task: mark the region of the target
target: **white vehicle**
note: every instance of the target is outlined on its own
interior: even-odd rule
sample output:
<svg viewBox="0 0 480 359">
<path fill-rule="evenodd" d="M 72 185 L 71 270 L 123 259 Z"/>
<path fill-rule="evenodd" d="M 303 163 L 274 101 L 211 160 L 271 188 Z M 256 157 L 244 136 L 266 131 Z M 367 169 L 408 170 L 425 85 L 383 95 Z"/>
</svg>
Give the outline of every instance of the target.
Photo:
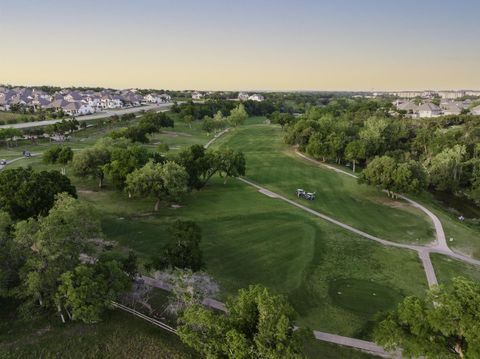
<svg viewBox="0 0 480 359">
<path fill-rule="evenodd" d="M 5 159 L 1 159 L 0 161 L 0 165 L 6 165 L 7 164 L 7 160 Z"/>
</svg>

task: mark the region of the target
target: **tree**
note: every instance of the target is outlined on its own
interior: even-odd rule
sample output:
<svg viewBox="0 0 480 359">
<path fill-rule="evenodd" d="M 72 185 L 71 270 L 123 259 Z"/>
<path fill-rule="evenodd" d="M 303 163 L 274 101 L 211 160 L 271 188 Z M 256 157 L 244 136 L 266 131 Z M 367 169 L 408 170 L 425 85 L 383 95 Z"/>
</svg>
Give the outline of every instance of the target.
<svg viewBox="0 0 480 359">
<path fill-rule="evenodd" d="M 26 260 L 20 271 L 21 284 L 17 291 L 17 295 L 21 298 L 31 302 L 38 301 L 40 306 L 47 307 L 52 306 L 60 275 L 65 272 L 74 268 L 79 262 L 79 253 L 89 253 L 91 246 L 89 239 L 98 238 L 101 234 L 99 221 L 89 206 L 65 194 L 59 194 L 53 207 L 49 212 L 47 216 L 20 222 L 15 226 L 15 243 L 24 253 Z"/>
<path fill-rule="evenodd" d="M 103 187 L 104 173 L 104 166 L 111 161 L 111 149 L 100 144 L 96 144 L 95 146 L 87 148 L 75 154 L 72 164 L 74 174 L 81 177 L 95 177 L 99 182 L 99 187 Z"/>
<path fill-rule="evenodd" d="M 396 193 L 417 193 L 424 189 L 427 185 L 427 181 L 425 172 L 418 162 L 412 160 L 408 162 L 398 164 L 393 158 L 386 156 L 377 157 L 370 162 L 359 178 L 359 183 L 365 183 L 371 185 L 377 186 L 387 191 L 387 194 L 392 197 L 396 197 Z"/>
<path fill-rule="evenodd" d="M 241 125 L 245 122 L 248 117 L 248 113 L 247 113 L 243 104 L 239 104 L 238 106 L 230 111 L 230 115 L 228 116 L 228 120 L 231 125 L 235 127 Z"/>
<path fill-rule="evenodd" d="M 59 307 L 65 309 L 69 317 L 73 320 L 80 320 L 86 323 L 94 323 L 99 321 L 103 312 L 112 307 L 112 302 L 122 293 L 130 289 L 131 283 L 130 279 L 122 270 L 116 260 L 104 263 L 99 263 L 92 265 L 80 264 L 74 270 L 63 273 L 60 277 L 60 283 L 55 298 L 56 302 Z"/>
<path fill-rule="evenodd" d="M 189 147 L 182 150 L 179 154 L 178 160 L 177 160 L 180 165 L 184 167 L 188 174 L 188 186 L 197 190 L 203 188 L 203 182 L 201 178 L 202 176 L 207 170 L 210 167 L 209 158 L 206 153 L 206 149 L 200 145 L 193 145 Z"/>
<path fill-rule="evenodd" d="M 12 232 L 13 222 L 7 212 L 0 211 L 0 297 L 6 297 L 10 295 L 10 291 L 15 287 L 19 285 L 19 270 L 23 262 L 23 255 L 20 253 L 13 240 Z"/>
<path fill-rule="evenodd" d="M 169 267 L 172 268 L 189 269 L 193 271 L 198 271 L 204 266 L 202 252 L 200 248 L 201 234 L 201 229 L 194 221 L 185 221 L 177 220 L 170 226 L 169 231 L 171 236 L 169 241 L 163 248 L 159 258 L 154 260 L 154 267 L 159 270 L 162 270 Z"/>
<path fill-rule="evenodd" d="M 239 291 L 237 296 L 229 300 L 226 305 L 228 315 L 218 314 L 199 305 L 194 305 L 186 309 L 180 319 L 180 325 L 176 331 L 183 342 L 208 358 L 266 358 L 270 359 L 283 358 L 306 358 L 302 353 L 302 340 L 306 337 L 302 331 L 294 330 L 294 311 L 282 296 L 272 294 L 266 288 L 256 285 Z"/>
<path fill-rule="evenodd" d="M 149 156 L 148 151 L 143 147 L 133 144 L 135 145 L 130 145 L 126 148 L 120 147 L 112 149 L 110 162 L 103 166 L 103 171 L 116 189 L 124 189 L 127 176 L 135 170 L 140 168 L 148 162 Z"/>
<path fill-rule="evenodd" d="M 392 312 L 388 314 L 386 318 L 378 324 L 374 331 L 374 337 L 376 342 L 387 350 L 403 349 L 402 355 L 406 357 L 447 358 L 475 358 L 480 357 L 480 333 L 477 326 L 480 321 L 480 284 L 461 278 L 455 278 L 450 285 L 437 287 L 430 290 L 426 298 L 408 297 Z"/>
<path fill-rule="evenodd" d="M 226 182 L 228 177 L 236 177 L 245 175 L 246 167 L 246 163 L 244 155 L 242 152 L 233 150 L 228 148 L 224 148 L 226 149 L 221 149 L 216 152 L 219 164 L 219 170 L 220 176 L 224 178 L 224 185 Z"/>
<path fill-rule="evenodd" d="M 0 174 L 0 206 L 4 211 L 8 212 L 12 219 L 26 219 L 33 216 L 46 215 L 54 203 L 55 197 L 58 193 L 65 192 L 76 198 L 76 190 L 68 178 L 57 171 L 35 171 L 30 168 L 19 168 L 13 169 L 9 168 L 4 170 Z"/>
<path fill-rule="evenodd" d="M 206 132 L 208 133 L 206 134 L 211 134 L 215 129 L 216 128 L 214 120 L 210 117 L 206 116 L 203 118 L 202 125 L 202 130 Z"/>
<path fill-rule="evenodd" d="M 346 147 L 345 150 L 345 158 L 350 161 L 352 161 L 353 166 L 352 168 L 354 173 L 356 169 L 356 163 L 361 160 L 364 160 L 366 157 L 366 151 L 364 142 L 359 140 L 354 140 L 356 141 L 349 142 Z"/>
<path fill-rule="evenodd" d="M 139 122 L 138 128 L 145 130 L 148 133 L 154 133 L 159 132 L 161 128 L 168 127 L 174 127 L 174 122 L 166 113 L 162 112 L 155 112 L 149 111 L 142 116 Z"/>
<path fill-rule="evenodd" d="M 213 176 L 218 173 L 226 179 L 229 177 L 244 175 L 246 167 L 245 159 L 242 152 L 224 148 L 215 151 L 211 150 L 206 150 L 202 145 L 194 145 L 180 152 L 177 162 L 185 168 L 189 176 L 188 184 L 190 188 L 194 188 L 198 190 L 204 187 Z"/>
<path fill-rule="evenodd" d="M 438 190 L 443 190 L 454 191 L 459 187 L 461 179 L 462 169 L 462 164 L 466 151 L 466 147 L 463 145 L 456 145 L 452 148 L 447 148 L 442 151 L 431 159 L 426 161 L 426 164 L 432 185 Z"/>
<path fill-rule="evenodd" d="M 183 117 L 183 121 L 189 126 L 190 129 L 192 126 L 193 121 L 194 123 L 194 119 L 192 115 L 186 115 Z"/>
<path fill-rule="evenodd" d="M 183 167 L 174 162 L 168 161 L 163 164 L 158 164 L 151 161 L 141 168 L 136 170 L 126 176 L 126 191 L 133 196 L 147 197 L 151 196 L 156 198 L 154 210 L 158 211 L 161 200 L 174 201 L 179 201 L 187 191 L 188 175 Z"/>
<path fill-rule="evenodd" d="M 56 146 L 50 148 L 43 153 L 43 162 L 50 164 L 55 164 L 57 163 L 63 165 L 62 172 L 65 175 L 65 167 L 73 158 L 73 151 L 71 147 L 65 146 Z"/>
</svg>

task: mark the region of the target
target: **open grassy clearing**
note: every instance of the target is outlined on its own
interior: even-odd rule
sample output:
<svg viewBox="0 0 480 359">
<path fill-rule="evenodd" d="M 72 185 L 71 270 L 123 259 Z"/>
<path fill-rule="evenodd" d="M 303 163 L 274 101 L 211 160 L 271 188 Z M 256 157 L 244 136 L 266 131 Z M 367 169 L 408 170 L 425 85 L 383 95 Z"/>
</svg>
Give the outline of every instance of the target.
<svg viewBox="0 0 480 359">
<path fill-rule="evenodd" d="M 247 159 L 247 177 L 272 190 L 278 192 L 291 199 L 296 199 L 295 189 L 300 188 L 317 193 L 317 199 L 312 202 L 300 200 L 303 204 L 322 212 L 357 228 L 385 239 L 399 242 L 419 244 L 432 242 L 434 234 L 432 224 L 424 214 L 403 202 L 390 200 L 382 193 L 371 187 L 358 185 L 355 179 L 319 167 L 307 161 L 298 158 L 283 141 L 283 134 L 279 127 L 266 125 L 240 128 L 232 131 L 218 141 L 217 145 L 226 146 L 244 151 Z"/>
<path fill-rule="evenodd" d="M 77 358 L 81 359 L 94 358 L 107 358 L 111 359 L 124 358 L 149 358 L 170 359 L 199 358 L 174 335 L 168 333 L 127 313 L 117 310 L 109 313 L 103 322 L 90 325 L 74 322 L 62 324 L 57 316 L 29 321 L 21 321 L 15 315 L 14 306 L 1 302 L 0 309 L 0 358 L 4 359 L 11 358 Z"/>
<path fill-rule="evenodd" d="M 223 185 L 221 179 L 215 178 L 211 185 L 199 192 L 192 193 L 185 201 L 182 208 L 163 207 L 159 213 L 152 213 L 153 201 L 131 200 L 124 194 L 111 191 L 95 192 L 95 188 L 80 189 L 79 194 L 81 198 L 90 202 L 102 213 L 102 225 L 107 238 L 118 242 L 121 247 L 132 248 L 145 258 L 158 253 L 168 238 L 168 224 L 178 218 L 195 220 L 201 227 L 203 232 L 202 246 L 207 270 L 220 284 L 222 291 L 218 297 L 222 300 L 239 289 L 253 283 L 260 283 L 288 296 L 300 316 L 300 323 L 319 330 L 329 331 L 345 335 L 368 337 L 374 316 L 380 311 L 392 308 L 406 295 L 413 294 L 422 295 L 427 286 L 421 265 L 415 253 L 397 249 L 387 248 L 356 236 L 315 218 L 282 202 L 267 197 L 235 180 Z M 349 290 L 349 286 L 355 286 L 357 290 Z"/>
<path fill-rule="evenodd" d="M 0 111 L 0 121 L 4 121 L 6 122 L 10 120 L 16 120 L 18 121 L 27 119 L 25 120 L 29 121 L 30 119 L 34 119 L 36 118 L 36 114 L 26 114 L 16 113 L 5 111 Z"/>
<path fill-rule="evenodd" d="M 397 249 L 387 248 L 358 237 L 277 200 L 269 198 L 235 180 L 230 180 L 225 186 L 218 177 L 204 190 L 191 193 L 179 209 L 163 207 L 160 213 L 152 213 L 153 200 L 131 200 L 123 193 L 107 190 L 97 191 L 96 182 L 72 177 L 73 182 L 77 186 L 80 198 L 93 204 L 101 216 L 103 229 L 108 240 L 116 240 L 122 249 L 133 248 L 141 257 L 146 258 L 159 252 L 168 238 L 167 228 L 169 223 L 178 218 L 195 220 L 203 229 L 203 248 L 207 271 L 221 284 L 220 300 L 251 283 L 260 283 L 288 296 L 290 300 L 300 315 L 300 323 L 316 329 L 342 334 L 368 338 L 373 319 L 378 312 L 391 308 L 406 295 L 413 294 L 422 295 L 427 286 L 421 265 L 415 253 Z M 19 161 L 15 165 L 30 165 L 39 169 L 59 168 L 59 166 L 44 165 L 39 158 Z M 298 161 L 298 168 L 307 167 L 320 172 L 325 172 Z M 243 130 L 236 130 L 235 136 L 241 134 Z M 251 155 L 247 152 L 247 162 Z"/>
<path fill-rule="evenodd" d="M 480 281 L 480 267 L 465 263 L 440 254 L 431 254 L 432 263 L 434 264 L 435 271 L 438 278 L 440 284 L 446 284 L 450 283 L 453 278 L 462 276 L 474 281 Z"/>
</svg>

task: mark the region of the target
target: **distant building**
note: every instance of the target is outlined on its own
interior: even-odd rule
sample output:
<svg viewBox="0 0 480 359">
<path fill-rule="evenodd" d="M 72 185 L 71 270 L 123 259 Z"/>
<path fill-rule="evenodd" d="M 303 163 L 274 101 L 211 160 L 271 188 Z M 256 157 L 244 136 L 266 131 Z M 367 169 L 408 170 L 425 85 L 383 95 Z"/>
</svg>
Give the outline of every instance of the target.
<svg viewBox="0 0 480 359">
<path fill-rule="evenodd" d="M 238 100 L 243 101 L 247 101 L 249 98 L 249 94 L 244 92 L 240 92 L 238 95 Z"/>
<path fill-rule="evenodd" d="M 471 108 L 471 113 L 474 115 L 480 116 L 480 105 L 478 106 L 477 106 L 472 109 Z"/>
<path fill-rule="evenodd" d="M 250 96 L 249 95 L 248 100 L 253 101 L 261 102 L 264 101 L 264 96 L 263 96 L 260 94 L 254 94 Z"/>
<path fill-rule="evenodd" d="M 461 114 L 464 108 L 463 104 L 461 102 L 455 101 L 442 101 L 440 105 L 442 111 L 444 115 L 457 115 Z"/>
<path fill-rule="evenodd" d="M 432 103 L 427 102 L 419 106 L 418 111 L 418 117 L 423 118 L 428 118 L 437 117 L 441 115 L 442 113 L 441 108 L 436 105 Z"/>
<path fill-rule="evenodd" d="M 466 91 L 439 91 L 438 94 L 441 98 L 446 99 L 457 99 L 465 96 L 466 95 Z"/>
<path fill-rule="evenodd" d="M 199 100 L 203 98 L 203 94 L 199 92 L 195 91 L 193 92 L 192 92 L 191 96 L 193 100 Z"/>
</svg>

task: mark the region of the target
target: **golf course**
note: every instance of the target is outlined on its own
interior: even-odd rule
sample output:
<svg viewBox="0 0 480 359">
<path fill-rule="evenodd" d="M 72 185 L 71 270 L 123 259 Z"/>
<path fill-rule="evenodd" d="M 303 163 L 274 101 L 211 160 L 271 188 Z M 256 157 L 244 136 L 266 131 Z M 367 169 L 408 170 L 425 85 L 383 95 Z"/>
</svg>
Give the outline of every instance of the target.
<svg viewBox="0 0 480 359">
<path fill-rule="evenodd" d="M 235 178 L 225 179 L 215 176 L 202 191 L 191 191 L 178 206 L 162 206 L 158 212 L 152 211 L 154 200 L 129 198 L 128 194 L 108 187 L 99 189 L 96 180 L 73 176 L 71 168 L 67 164 L 66 173 L 76 187 L 80 199 L 92 205 L 101 220 L 103 234 L 107 240 L 117 243 L 116 250 L 125 252 L 132 249 L 144 263 L 169 241 L 168 225 L 179 219 L 196 221 L 202 231 L 202 248 L 207 273 L 219 284 L 220 291 L 215 299 L 224 301 L 238 290 L 254 283 L 259 283 L 288 298 L 298 315 L 298 324 L 303 327 L 371 341 L 374 322 L 384 313 L 395 308 L 408 295 L 423 296 L 428 287 L 422 263 L 416 251 L 382 245 L 324 220 L 258 190 Z M 284 144 L 281 126 L 264 124 L 264 118 L 250 118 L 245 125 L 231 129 L 213 142 L 211 148 L 228 148 L 243 151 L 246 161 L 245 178 L 287 198 L 369 234 L 397 244 L 426 246 L 435 241 L 435 230 L 429 216 L 402 200 L 392 200 L 375 187 L 358 184 L 356 179 L 321 167 L 297 155 L 295 148 Z M 474 229 L 456 222 L 425 194 L 415 199 L 431 209 L 442 220 L 447 238 L 453 237 L 451 248 L 466 255 L 479 254 L 480 240 Z M 174 130 L 154 134 L 145 148 L 153 151 L 158 144 L 166 144 L 170 149 L 166 157 L 173 157 L 182 149 L 193 144 L 204 144 L 213 138 L 201 130 L 200 124 L 188 125 L 176 118 Z M 453 277 L 461 275 L 476 279 L 480 278 L 480 267 L 466 264 L 439 254 L 432 254 L 432 262 L 440 283 L 448 283 Z M 73 134 L 68 144 L 75 151 L 91 146 L 101 137 L 115 128 L 98 130 L 93 126 Z M 36 156 L 14 162 L 8 167 L 30 166 L 36 169 L 60 169 L 60 165 L 44 164 L 40 154 L 55 144 L 44 142 L 27 147 Z M 351 350 L 324 343 L 312 343 L 307 350 L 314 357 L 335 357 L 340 351 Z M 314 201 L 297 198 L 295 191 L 300 188 L 317 194 Z M 8 159 L 18 157 L 18 148 L 1 150 L 0 155 Z M 366 354 L 352 351 L 349 357 L 370 357 Z M 153 331 L 138 322 L 138 331 Z M 123 315 L 113 314 L 114 322 L 122 321 Z M 176 339 L 161 339 L 171 343 Z"/>
</svg>

